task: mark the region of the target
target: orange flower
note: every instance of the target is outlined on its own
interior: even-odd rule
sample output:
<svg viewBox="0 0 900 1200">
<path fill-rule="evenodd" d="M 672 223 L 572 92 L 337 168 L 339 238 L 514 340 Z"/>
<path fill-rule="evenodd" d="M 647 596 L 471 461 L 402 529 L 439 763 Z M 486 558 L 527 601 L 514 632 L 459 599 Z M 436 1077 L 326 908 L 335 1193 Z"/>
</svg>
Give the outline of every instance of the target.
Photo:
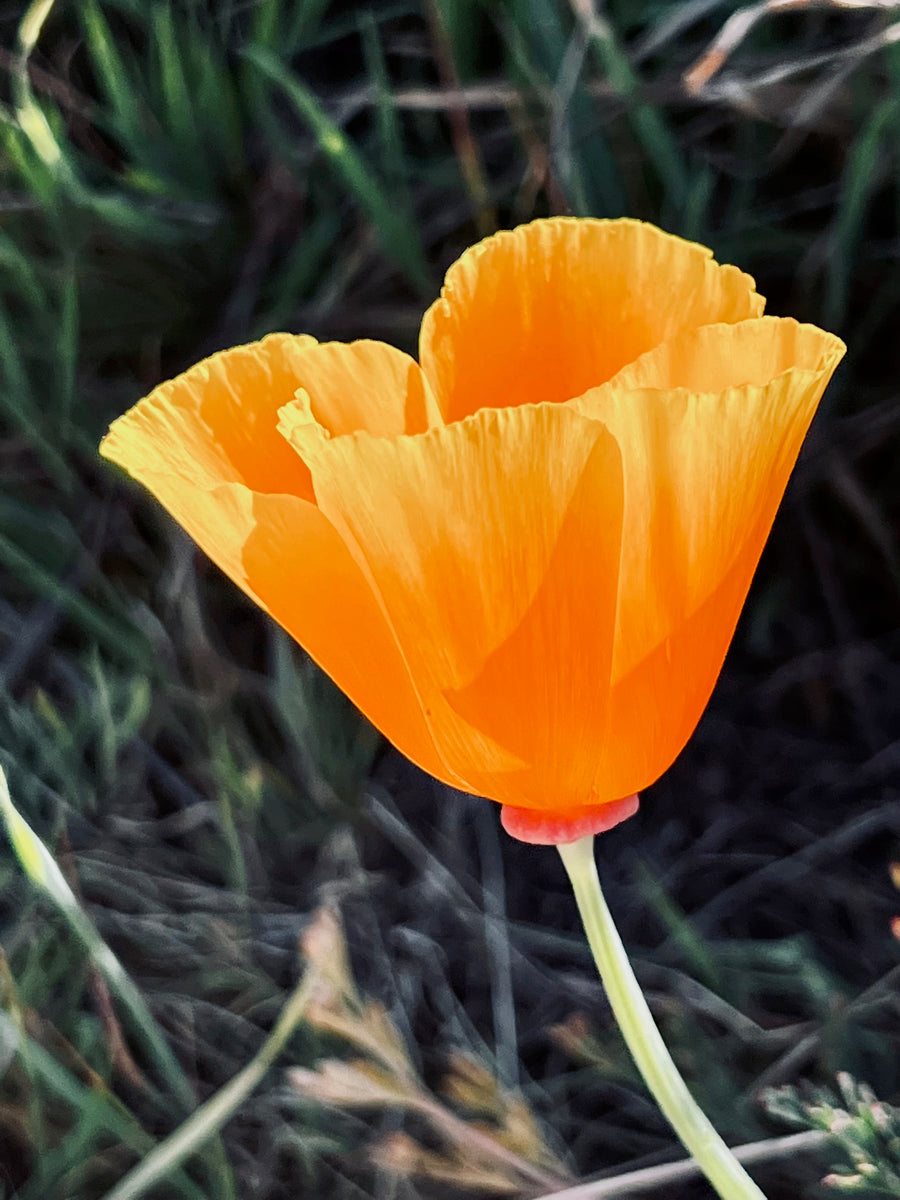
<svg viewBox="0 0 900 1200">
<path fill-rule="evenodd" d="M 758 559 L 810 420 L 845 347 L 837 338 L 795 320 L 766 317 L 750 276 L 714 262 L 707 250 L 637 222 L 553 218 L 489 237 L 457 260 L 421 326 L 420 363 L 382 342 L 323 343 L 283 333 L 217 354 L 155 390 L 112 426 L 101 451 L 145 484 L 219 566 L 296 639 L 384 734 L 416 764 L 453 786 L 501 802 L 506 829 L 525 840 L 560 843 L 608 827 L 636 810 L 636 794 L 669 767 L 694 729 L 716 680 Z"/>
</svg>

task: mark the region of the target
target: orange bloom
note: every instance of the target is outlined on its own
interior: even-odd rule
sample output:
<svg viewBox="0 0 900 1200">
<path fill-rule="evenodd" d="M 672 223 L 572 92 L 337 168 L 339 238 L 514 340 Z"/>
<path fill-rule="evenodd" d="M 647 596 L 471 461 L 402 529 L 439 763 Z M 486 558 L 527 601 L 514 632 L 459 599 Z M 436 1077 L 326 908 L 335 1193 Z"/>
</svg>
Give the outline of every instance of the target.
<svg viewBox="0 0 900 1200">
<path fill-rule="evenodd" d="M 441 295 L 422 320 L 419 362 L 383 343 L 319 344 L 311 337 L 280 334 L 215 355 L 157 389 L 112 425 L 101 451 L 144 484 L 224 571 L 295 638 L 383 733 L 416 764 L 453 786 L 501 802 L 506 829 L 525 840 L 560 843 L 609 826 L 636 810 L 636 794 L 668 768 L 694 730 L 718 675 L 754 570 L 810 420 L 845 347 L 838 338 L 793 320 L 766 317 L 750 276 L 714 262 L 707 250 L 636 222 L 553 218 L 494 235 L 467 251 L 449 270 Z"/>
</svg>

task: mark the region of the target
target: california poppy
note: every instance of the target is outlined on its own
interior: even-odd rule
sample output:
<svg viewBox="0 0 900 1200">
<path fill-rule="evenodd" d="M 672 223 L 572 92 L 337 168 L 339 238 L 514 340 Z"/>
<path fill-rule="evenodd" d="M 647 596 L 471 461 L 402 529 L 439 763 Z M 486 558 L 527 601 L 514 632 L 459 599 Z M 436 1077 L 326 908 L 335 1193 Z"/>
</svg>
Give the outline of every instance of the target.
<svg viewBox="0 0 900 1200">
<path fill-rule="evenodd" d="M 716 680 L 757 562 L 810 420 L 845 347 L 840 340 L 810 325 L 762 315 L 764 303 L 749 275 L 713 260 L 709 251 L 639 222 L 552 218 L 492 236 L 461 255 L 422 322 L 418 362 L 395 348 L 375 341 L 319 344 L 312 337 L 281 334 L 216 354 L 153 392 L 113 424 L 101 450 L 145 485 L 220 567 L 293 636 L 388 738 L 420 767 L 455 787 L 499 801 L 508 831 L 533 842 L 567 842 L 608 827 L 635 811 L 638 792 L 666 771 L 695 727 Z"/>
</svg>

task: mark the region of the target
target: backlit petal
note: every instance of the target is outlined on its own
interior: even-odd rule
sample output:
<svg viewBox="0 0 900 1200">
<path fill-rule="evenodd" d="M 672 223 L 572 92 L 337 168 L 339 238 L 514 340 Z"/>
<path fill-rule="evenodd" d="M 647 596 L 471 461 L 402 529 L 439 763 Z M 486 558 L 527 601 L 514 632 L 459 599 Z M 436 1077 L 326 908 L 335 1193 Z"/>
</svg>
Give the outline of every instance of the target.
<svg viewBox="0 0 900 1200">
<path fill-rule="evenodd" d="M 642 388 L 666 389 L 683 388 L 698 392 L 717 392 L 747 384 L 766 385 L 783 373 L 793 369 L 818 371 L 829 367 L 833 371 L 845 349 L 841 340 L 813 326 L 788 318 L 765 316 L 733 324 L 713 324 L 685 331 L 629 363 L 610 381 L 609 386 L 619 391 Z"/>
<path fill-rule="evenodd" d="M 340 532 L 379 597 L 414 678 L 441 755 L 468 789 L 519 807 L 575 809 L 607 800 L 592 791 L 600 738 L 605 722 L 616 600 L 622 506 L 619 448 L 603 427 L 559 405 L 484 411 L 464 422 L 391 441 L 362 436 L 324 440 L 301 419 L 292 427 L 290 405 L 282 424 L 310 465 L 319 506 Z M 383 730 L 405 752 L 403 738 L 387 725 Z"/>
<path fill-rule="evenodd" d="M 419 358 L 447 421 L 459 419 L 484 407 L 565 401 L 609 380 L 626 364 L 682 330 L 716 322 L 734 322 L 761 315 L 765 300 L 755 292 L 753 280 L 733 266 L 714 263 L 709 250 L 637 221 L 551 218 L 497 234 L 466 251 L 447 273 L 441 296 L 423 317 Z"/>
<path fill-rule="evenodd" d="M 712 691 L 761 552 L 804 437 L 821 395 L 844 350 L 841 341 L 810 326 L 768 318 L 690 332 L 625 370 L 610 383 L 573 402 L 572 407 L 603 420 L 617 440 L 623 456 L 626 495 L 617 637 L 613 662 L 610 723 L 605 742 L 601 785 L 617 796 L 640 790 L 667 769 L 690 735 Z M 670 390 L 632 387 L 637 381 L 669 386 Z M 693 391 L 693 387 L 717 387 L 720 391 Z"/>
<path fill-rule="evenodd" d="M 421 432 L 441 420 L 437 406 L 418 364 L 410 357 L 394 347 L 378 341 L 362 340 L 347 344 L 335 343 L 312 344 L 300 357 L 297 364 L 297 382 L 307 394 L 312 417 L 333 437 L 364 430 L 381 438 Z"/>
<path fill-rule="evenodd" d="M 317 343 L 311 336 L 275 333 L 259 342 L 217 353 L 156 388 L 147 399 L 113 424 L 101 447 L 101 453 L 136 474 L 134 468 L 153 471 L 159 468 L 160 437 L 166 442 L 166 468 L 194 478 L 199 485 L 211 487 L 225 481 L 240 482 L 255 491 L 312 496 L 307 472 L 277 433 L 275 416 L 278 408 L 292 398 L 297 387 L 296 366 L 302 350 Z"/>
<path fill-rule="evenodd" d="M 404 662 L 374 594 L 335 530 L 315 506 L 308 469 L 276 429 L 277 409 L 292 397 L 298 381 L 294 373 L 308 340 L 275 334 L 258 344 L 221 353 L 157 389 L 114 423 L 100 451 L 146 486 L 213 561 L 258 604 L 280 623 L 377 725 L 397 728 L 409 755 L 429 771 L 458 784 L 437 755 Z"/>
</svg>

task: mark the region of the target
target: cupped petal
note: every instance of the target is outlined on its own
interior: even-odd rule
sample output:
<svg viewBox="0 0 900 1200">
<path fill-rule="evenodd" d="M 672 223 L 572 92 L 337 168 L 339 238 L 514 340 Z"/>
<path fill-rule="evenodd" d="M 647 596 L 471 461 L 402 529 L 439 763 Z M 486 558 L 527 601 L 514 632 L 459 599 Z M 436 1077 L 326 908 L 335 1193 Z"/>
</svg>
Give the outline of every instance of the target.
<svg viewBox="0 0 900 1200">
<path fill-rule="evenodd" d="M 614 630 L 622 512 L 622 477 L 618 446 L 603 426 L 558 405 L 484 411 L 462 422 L 390 441 L 360 435 L 327 440 L 317 435 L 294 405 L 287 407 L 282 426 L 311 468 L 318 505 L 338 530 L 378 596 L 416 684 L 441 756 L 469 790 L 521 808 L 568 812 L 618 798 L 596 795 L 593 784 L 606 712 Z M 385 726 L 386 734 L 406 753 L 401 735 Z"/>
<path fill-rule="evenodd" d="M 243 483 L 254 491 L 313 496 L 307 470 L 277 433 L 277 409 L 293 397 L 297 387 L 296 366 L 303 349 L 316 344 L 311 336 L 275 333 L 255 343 L 216 353 L 177 377 L 158 386 L 147 398 L 113 423 L 99 450 L 104 456 L 125 466 L 133 475 L 141 470 L 154 471 L 160 467 L 161 445 L 165 443 L 166 471 L 175 470 L 210 488 L 225 481 Z"/>
<path fill-rule="evenodd" d="M 622 450 L 626 495 L 616 643 L 613 660 L 611 704 L 600 774 L 602 788 L 619 796 L 642 790 L 669 766 L 690 736 L 712 691 L 768 533 L 813 414 L 845 347 L 839 340 L 811 326 L 768 318 L 692 331 L 638 361 L 606 385 L 573 402 L 571 407 L 605 422 Z M 693 387 L 718 387 L 719 391 L 694 391 Z"/>
<path fill-rule="evenodd" d="M 764 316 L 734 324 L 720 323 L 686 330 L 627 364 L 608 383 L 618 391 L 643 388 L 664 389 L 682 388 L 697 392 L 713 393 L 749 384 L 763 387 L 789 370 L 833 371 L 846 349 L 840 339 L 812 325 L 800 323 L 792 318 Z"/>
<path fill-rule="evenodd" d="M 306 340 L 277 334 L 254 346 L 224 352 L 158 388 L 113 424 L 100 453 L 129 472 L 151 492 L 207 554 L 247 595 L 285 628 L 376 725 L 396 730 L 409 756 L 428 771 L 460 786 L 436 751 L 405 664 L 377 600 L 339 535 L 315 506 L 308 469 L 277 430 L 277 409 L 292 397 L 297 384 L 294 370 Z"/>
<path fill-rule="evenodd" d="M 440 414 L 430 388 L 418 364 L 408 355 L 388 344 L 371 340 L 362 340 L 351 343 L 318 343 L 307 347 L 297 362 L 297 382 L 307 394 L 310 415 L 332 437 L 362 431 L 382 437 L 419 433 L 440 422 Z"/>
<path fill-rule="evenodd" d="M 730 323 L 761 315 L 764 305 L 751 278 L 733 266 L 716 264 L 709 250 L 637 221 L 549 218 L 493 235 L 465 252 L 448 271 L 440 297 L 424 315 L 420 338 L 420 363 L 433 388 L 445 420 L 456 421 L 484 407 L 566 401 L 610 380 L 624 365 L 683 330 L 722 321 Z"/>
</svg>

